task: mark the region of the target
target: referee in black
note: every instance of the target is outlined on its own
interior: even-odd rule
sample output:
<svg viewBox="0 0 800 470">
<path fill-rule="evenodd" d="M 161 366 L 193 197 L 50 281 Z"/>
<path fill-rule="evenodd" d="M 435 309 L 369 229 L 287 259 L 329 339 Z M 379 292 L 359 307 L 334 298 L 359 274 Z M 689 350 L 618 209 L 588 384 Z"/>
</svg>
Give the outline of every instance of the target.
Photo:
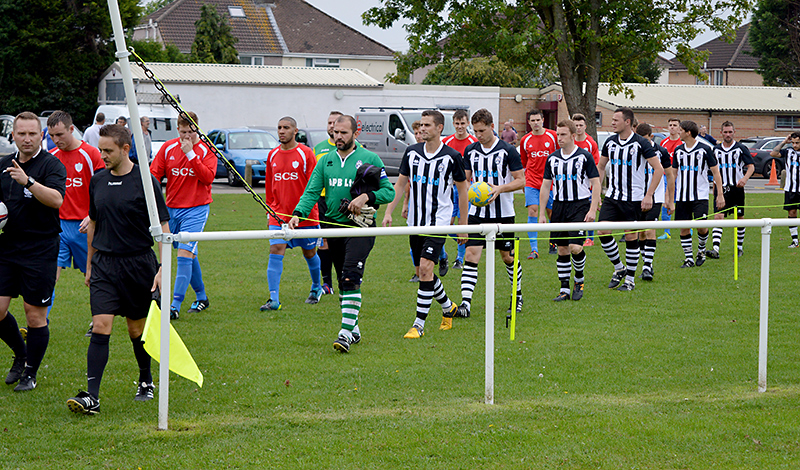
<svg viewBox="0 0 800 470">
<path fill-rule="evenodd" d="M 16 116 L 13 123 L 13 136 L 18 149 L 16 153 L 0 158 L 0 201 L 4 202 L 8 210 L 8 221 L 0 237 L 0 337 L 14 352 L 14 361 L 5 384 L 18 383 L 14 391 L 26 391 L 35 389 L 37 372 L 45 354 L 50 337 L 47 319 L 47 307 L 51 304 L 56 278 L 60 228 L 59 211 L 66 189 L 66 169 L 58 159 L 41 148 L 42 127 L 38 117 L 29 111 Z M 11 298 L 23 297 L 28 333 L 26 347 L 14 317 L 8 310 Z"/>
<path fill-rule="evenodd" d="M 126 128 L 118 125 L 108 125 L 100 129 L 99 148 L 107 169 L 94 174 L 89 185 L 90 196 L 86 282 L 90 289 L 90 302 L 94 325 L 87 354 L 87 371 L 88 389 L 67 400 L 67 407 L 75 413 L 96 414 L 99 410 L 99 392 L 102 376 L 109 357 L 109 343 L 114 317 L 118 315 L 126 318 L 128 330 L 139 370 L 135 400 L 146 401 L 153 398 L 154 386 L 152 382 L 150 357 L 145 350 L 142 336 L 153 293 L 161 286 L 161 267 L 152 248 L 154 242 L 149 230 L 150 225 L 140 170 L 128 157 L 131 141 L 130 134 Z M 168 232 L 169 213 L 160 190 L 153 190 L 163 231 Z M 159 182 L 152 176 L 153 188 L 160 188 Z"/>
</svg>

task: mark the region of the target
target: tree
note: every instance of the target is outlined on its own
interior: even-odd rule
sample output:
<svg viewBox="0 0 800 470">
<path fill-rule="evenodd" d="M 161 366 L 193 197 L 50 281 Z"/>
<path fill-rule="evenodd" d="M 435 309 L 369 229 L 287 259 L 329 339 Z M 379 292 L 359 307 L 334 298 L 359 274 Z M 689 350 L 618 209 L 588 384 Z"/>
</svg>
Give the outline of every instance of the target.
<svg viewBox="0 0 800 470">
<path fill-rule="evenodd" d="M 211 4 L 202 4 L 201 9 L 201 18 L 195 22 L 196 34 L 189 58 L 189 62 L 202 63 L 212 63 L 239 64 L 238 53 L 234 45 L 239 40 L 231 35 L 231 26 L 218 13 L 215 6 Z"/>
<path fill-rule="evenodd" d="M 760 0 L 753 14 L 750 30 L 750 41 L 753 51 L 753 55 L 759 58 L 757 71 L 762 75 L 765 84 L 771 86 L 800 86 L 800 0 Z"/>
<path fill-rule="evenodd" d="M 137 55 L 141 57 L 144 62 L 169 63 L 178 63 L 187 62 L 188 58 L 186 55 L 181 53 L 177 46 L 171 43 L 164 44 L 150 40 L 127 41 L 128 47 L 133 47 Z"/>
<path fill-rule="evenodd" d="M 469 59 L 441 63 L 429 72 L 422 84 L 443 85 L 474 86 L 496 86 L 519 87 L 525 86 L 523 76 L 513 70 L 500 60 L 494 57 Z"/>
<path fill-rule="evenodd" d="M 636 58 L 653 57 L 674 44 L 676 58 L 686 65 L 691 73 L 702 77 L 701 64 L 707 55 L 691 48 L 688 44 L 706 27 L 732 38 L 739 21 L 749 9 L 753 0 L 710 0 L 702 2 L 677 2 L 672 0 L 518 0 L 514 3 L 501 0 L 382 0 L 382 6 L 373 8 L 363 14 L 365 24 L 388 28 L 402 17 L 410 21 L 405 27 L 409 34 L 410 52 L 397 55 L 398 75 L 405 74 L 423 66 L 439 62 L 440 56 L 452 59 L 495 55 L 505 63 L 531 69 L 550 56 L 555 58 L 566 104 L 570 114 L 578 112 L 588 116 L 594 115 L 600 76 L 606 77 L 612 86 L 612 91 L 633 94 L 624 84 L 623 76 L 638 65 Z M 588 120 L 589 132 L 595 133 L 594 120 Z M 730 15 L 723 19 L 718 11 L 730 11 Z"/>
<path fill-rule="evenodd" d="M 114 56 L 115 44 L 108 39 L 113 35 L 108 8 L 98 8 L 97 0 L 72 0 L 68 2 L 57 0 L 3 0 L 0 4 L 0 107 L 3 113 L 15 114 L 27 110 L 37 113 L 47 109 L 62 109 L 71 113 L 76 123 L 91 123 L 97 104 L 97 88 L 102 72 L 116 60 Z M 123 26 L 130 28 L 136 24 L 140 10 L 137 0 L 119 0 Z"/>
<path fill-rule="evenodd" d="M 173 2 L 175 0 L 152 0 L 143 6 L 142 17 L 145 17 L 153 13 L 161 8 Z"/>
</svg>

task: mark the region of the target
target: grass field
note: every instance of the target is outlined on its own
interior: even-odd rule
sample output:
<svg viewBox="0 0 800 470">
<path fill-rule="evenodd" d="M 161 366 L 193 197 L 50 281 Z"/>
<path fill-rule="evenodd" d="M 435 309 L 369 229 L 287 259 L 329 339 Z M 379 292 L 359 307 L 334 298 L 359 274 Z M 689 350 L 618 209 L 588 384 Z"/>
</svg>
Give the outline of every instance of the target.
<svg viewBox="0 0 800 470">
<path fill-rule="evenodd" d="M 484 406 L 484 277 L 482 271 L 470 319 L 456 319 L 453 331 L 438 332 L 438 312 L 431 315 L 424 339 L 402 339 L 414 318 L 416 285 L 406 281 L 413 274 L 405 237 L 380 237 L 366 267 L 360 325 L 364 340 L 344 356 L 331 347 L 339 328 L 340 314 L 335 296 L 324 296 L 319 306 L 304 305 L 310 283 L 304 261 L 297 250 L 286 256 L 280 311 L 262 313 L 258 308 L 266 299 L 266 241 L 204 242 L 199 249 L 212 309 L 200 314 L 184 314 L 174 323 L 206 377 L 203 389 L 173 374 L 170 389 L 170 431 L 156 431 L 158 402 L 134 403 L 136 366 L 123 321 L 117 320 L 111 342 L 111 355 L 101 389 L 101 415 L 75 416 L 65 406 L 66 399 L 85 387 L 88 293 L 77 270 L 63 273 L 51 318 L 51 340 L 36 390 L 20 395 L 7 385 L 0 394 L 0 468 L 121 468 L 126 469 L 217 468 L 634 469 L 800 468 L 798 309 L 798 251 L 788 250 L 788 228 L 775 228 L 772 237 L 772 253 L 768 393 L 756 393 L 761 235 L 749 228 L 737 282 L 732 277 L 731 230 L 724 232 L 723 258 L 691 270 L 679 269 L 683 257 L 677 238 L 658 244 L 655 282 L 638 282 L 634 293 L 622 293 L 606 289 L 612 268 L 599 245 L 588 249 L 586 293 L 582 302 L 552 303 L 558 289 L 554 255 L 523 262 L 525 306 L 517 321 L 516 341 L 510 342 L 504 319 L 511 291 L 501 262 L 497 262 L 496 405 Z M 264 229 L 266 221 L 248 195 L 217 195 L 207 230 Z M 452 299 L 460 300 L 459 271 L 451 271 L 443 280 Z M 783 202 L 777 194 L 747 195 L 752 206 Z M 748 217 L 785 217 L 783 209 L 748 210 Z M 10 310 L 21 320 L 21 302 L 15 299 Z M 4 367 L 11 366 L 10 351 L 6 350 Z M 195 297 L 189 292 L 183 312 Z M 454 256 L 454 243 L 448 240 L 447 249 Z"/>
</svg>

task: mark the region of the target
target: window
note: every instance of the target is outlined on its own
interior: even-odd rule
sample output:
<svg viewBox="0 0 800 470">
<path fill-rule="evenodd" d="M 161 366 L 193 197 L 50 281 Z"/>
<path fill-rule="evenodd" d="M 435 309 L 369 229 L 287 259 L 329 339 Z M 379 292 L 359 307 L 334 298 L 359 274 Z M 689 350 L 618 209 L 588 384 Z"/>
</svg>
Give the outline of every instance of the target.
<svg viewBox="0 0 800 470">
<path fill-rule="evenodd" d="M 120 78 L 119 80 L 106 80 L 106 102 L 125 102 L 125 94 L 123 82 Z"/>
<path fill-rule="evenodd" d="M 402 140 L 396 132 L 400 130 L 404 131 L 404 127 L 401 118 L 397 115 L 392 113 L 389 117 L 389 134 L 393 137 L 399 140 Z"/>
<path fill-rule="evenodd" d="M 724 70 L 706 70 L 708 77 L 708 81 L 696 78 L 696 85 L 708 85 L 721 86 L 725 85 L 724 78 Z"/>
<path fill-rule="evenodd" d="M 602 126 L 602 113 L 600 112 L 596 112 L 595 115 L 595 120 L 596 126 Z"/>
<path fill-rule="evenodd" d="M 264 65 L 264 58 L 261 56 L 240 56 L 240 63 L 244 65 Z"/>
<path fill-rule="evenodd" d="M 775 128 L 779 130 L 800 130 L 800 115 L 790 115 L 788 116 L 776 116 L 776 123 Z"/>
<path fill-rule="evenodd" d="M 340 68 L 340 59 L 326 58 L 306 58 L 306 67 L 312 67 L 335 68 Z"/>
<path fill-rule="evenodd" d="M 234 18 L 246 18 L 246 15 L 242 6 L 228 6 L 228 10 L 231 17 Z"/>
</svg>

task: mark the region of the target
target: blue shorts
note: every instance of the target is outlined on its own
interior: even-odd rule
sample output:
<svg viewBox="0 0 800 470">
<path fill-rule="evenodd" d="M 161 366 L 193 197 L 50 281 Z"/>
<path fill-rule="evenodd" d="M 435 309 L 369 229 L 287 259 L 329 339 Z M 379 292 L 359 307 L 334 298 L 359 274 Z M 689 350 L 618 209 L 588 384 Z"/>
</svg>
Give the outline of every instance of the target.
<svg viewBox="0 0 800 470">
<path fill-rule="evenodd" d="M 188 208 L 168 208 L 170 217 L 169 226 L 171 233 L 188 232 L 202 232 L 208 219 L 210 206 L 207 204 Z M 173 242 L 173 246 L 177 249 L 182 249 L 190 252 L 197 256 L 197 241 L 186 243 Z"/>
<path fill-rule="evenodd" d="M 460 218 L 460 210 L 458 196 L 459 196 L 457 188 L 454 185 L 453 190 L 453 207 L 452 216 L 450 217 Z"/>
<path fill-rule="evenodd" d="M 540 201 L 540 189 L 525 186 L 524 190 L 525 198 L 525 203 L 526 207 L 533 205 L 539 205 Z M 553 210 L 553 203 L 554 199 L 553 195 L 553 191 L 551 189 L 548 201 L 545 209 Z"/>
<path fill-rule="evenodd" d="M 79 269 L 84 275 L 86 271 L 87 253 L 88 244 L 87 239 L 87 234 L 78 232 L 81 221 L 77 220 L 65 220 L 60 220 L 62 231 L 60 235 L 60 242 L 57 267 L 68 268 L 73 267 Z"/>
<path fill-rule="evenodd" d="M 291 240 L 279 239 L 269 239 L 270 245 L 286 244 L 289 249 L 297 247 L 306 250 L 310 250 L 321 246 L 321 238 L 296 238 Z M 319 229 L 321 225 L 316 225 L 314 226 L 299 227 L 296 229 Z M 268 230 L 281 230 L 281 226 L 270 225 Z"/>
</svg>

